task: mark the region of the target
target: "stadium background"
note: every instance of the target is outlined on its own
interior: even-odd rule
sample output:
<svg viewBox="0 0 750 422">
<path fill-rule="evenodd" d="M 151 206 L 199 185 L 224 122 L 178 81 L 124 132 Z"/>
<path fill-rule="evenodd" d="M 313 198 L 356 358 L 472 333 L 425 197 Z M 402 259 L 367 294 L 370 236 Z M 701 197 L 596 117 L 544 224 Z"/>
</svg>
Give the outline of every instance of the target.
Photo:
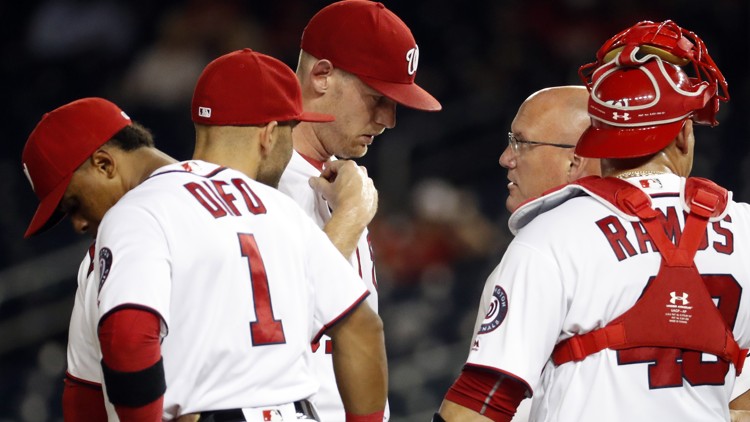
<svg viewBox="0 0 750 422">
<path fill-rule="evenodd" d="M 595 51 L 608 37 L 640 20 L 672 20 L 700 35 L 729 82 L 732 101 L 722 105 L 717 128 L 698 127 L 694 175 L 709 177 L 733 190 L 738 200 L 750 201 L 750 158 L 748 154 L 748 98 L 749 12 L 746 0 L 653 0 L 645 1 L 561 0 L 443 1 L 413 0 L 384 2 L 410 26 L 421 49 L 417 81 L 441 101 L 445 109 L 437 115 L 399 108 L 397 129 L 380 136 L 363 159 L 380 192 L 380 210 L 371 227 L 381 294 L 381 315 L 385 323 L 390 366 L 390 402 L 394 421 L 428 420 L 465 360 L 482 283 L 499 260 L 510 238 L 504 206 L 507 180 L 496 160 L 506 145 L 506 132 L 518 106 L 531 92 L 549 85 L 578 84 L 577 67 L 593 59 Z M 26 138 L 44 112 L 83 96 L 104 96 L 118 103 L 135 119 L 153 130 L 159 147 L 179 159 L 190 158 L 193 132 L 189 109 L 193 85 L 203 67 L 216 56 L 245 46 L 275 56 L 295 68 L 300 34 L 307 20 L 328 2 L 303 0 L 245 1 L 50 0 L 1 3 L 0 8 L 0 83 L 2 87 L 0 162 L 0 374 L 0 421 L 62 421 L 60 404 L 68 320 L 73 301 L 76 269 L 90 241 L 75 235 L 67 222 L 41 237 L 25 240 L 21 237 L 37 203 L 21 170 L 20 155 Z"/>
</svg>

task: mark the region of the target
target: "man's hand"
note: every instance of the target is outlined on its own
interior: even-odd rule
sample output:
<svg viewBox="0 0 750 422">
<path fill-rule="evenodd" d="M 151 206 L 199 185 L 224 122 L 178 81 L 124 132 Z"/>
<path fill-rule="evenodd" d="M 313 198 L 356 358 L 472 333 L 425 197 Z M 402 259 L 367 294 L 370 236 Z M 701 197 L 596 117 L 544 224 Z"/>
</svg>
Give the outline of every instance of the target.
<svg viewBox="0 0 750 422">
<path fill-rule="evenodd" d="M 730 408 L 730 421 L 733 422 L 750 422 L 750 411 L 742 410 L 731 410 Z"/>
<path fill-rule="evenodd" d="M 373 182 L 368 176 L 366 168 L 350 160 L 336 160 L 326 164 L 320 176 L 311 178 L 309 183 L 311 187 L 325 198 L 332 210 L 350 210 L 359 216 L 364 225 L 368 224 L 376 213 L 378 201 L 378 194 Z"/>
<path fill-rule="evenodd" d="M 368 176 L 365 167 L 361 166 L 350 160 L 337 160 L 327 164 L 320 176 L 310 178 L 309 183 L 313 190 L 322 195 L 327 202 L 332 211 L 332 216 L 324 228 L 326 234 L 344 257 L 349 258 L 356 248 L 359 239 L 366 227 L 372 220 L 377 210 L 378 200 L 378 194 L 373 182 Z"/>
</svg>

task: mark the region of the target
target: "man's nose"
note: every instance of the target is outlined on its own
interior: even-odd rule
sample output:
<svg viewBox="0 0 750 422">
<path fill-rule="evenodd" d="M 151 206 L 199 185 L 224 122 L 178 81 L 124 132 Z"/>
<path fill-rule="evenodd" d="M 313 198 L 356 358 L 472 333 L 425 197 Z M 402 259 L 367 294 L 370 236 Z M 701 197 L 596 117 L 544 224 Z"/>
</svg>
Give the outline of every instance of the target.
<svg viewBox="0 0 750 422">
<path fill-rule="evenodd" d="M 81 234 L 85 234 L 90 228 L 90 224 L 87 219 L 79 215 L 73 215 L 70 217 L 74 229 L 77 233 Z"/>
<path fill-rule="evenodd" d="M 501 167 L 508 169 L 514 168 L 516 165 L 516 159 L 515 155 L 512 150 L 509 144 L 501 154 L 499 158 L 499 163 Z"/>
</svg>

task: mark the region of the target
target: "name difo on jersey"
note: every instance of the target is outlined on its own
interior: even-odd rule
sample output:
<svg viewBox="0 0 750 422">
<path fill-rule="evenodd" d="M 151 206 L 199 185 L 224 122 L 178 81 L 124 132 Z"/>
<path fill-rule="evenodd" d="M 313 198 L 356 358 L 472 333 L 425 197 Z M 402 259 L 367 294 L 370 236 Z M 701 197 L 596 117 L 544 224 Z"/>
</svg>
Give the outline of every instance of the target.
<svg viewBox="0 0 750 422">
<path fill-rule="evenodd" d="M 235 191 L 242 197 L 248 211 L 254 215 L 266 213 L 266 208 L 244 179 L 237 178 L 232 178 L 230 184 L 222 180 L 218 180 L 204 181 L 203 183 L 191 182 L 183 185 L 207 211 L 215 218 L 220 218 L 228 215 L 235 216 L 243 215 L 235 204 L 238 199 L 234 194 L 227 192 L 227 188 L 231 189 L 233 185 Z"/>
</svg>

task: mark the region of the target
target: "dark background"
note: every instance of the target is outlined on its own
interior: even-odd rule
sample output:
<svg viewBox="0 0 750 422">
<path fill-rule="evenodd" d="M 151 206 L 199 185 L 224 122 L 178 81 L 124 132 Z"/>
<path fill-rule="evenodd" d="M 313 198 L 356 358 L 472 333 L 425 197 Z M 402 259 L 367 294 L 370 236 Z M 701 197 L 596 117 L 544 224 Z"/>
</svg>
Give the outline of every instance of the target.
<svg viewBox="0 0 750 422">
<path fill-rule="evenodd" d="M 384 2 L 409 25 L 421 49 L 417 82 L 443 102 L 443 112 L 427 113 L 399 108 L 397 129 L 380 136 L 360 163 L 366 165 L 380 192 L 380 212 L 371 226 L 389 354 L 392 420 L 429 420 L 466 357 L 481 287 L 510 240 L 504 206 L 507 180 L 497 161 L 506 144 L 506 132 L 518 106 L 533 91 L 552 85 L 578 84 L 577 67 L 592 60 L 596 51 L 609 37 L 640 20 L 671 20 L 699 34 L 729 82 L 731 102 L 722 105 L 717 128 L 698 127 L 694 175 L 708 177 L 731 189 L 739 201 L 750 199 L 750 162 L 746 137 L 748 122 L 748 3 L 743 0 L 661 0 L 617 2 L 592 0 L 414 1 Z M 116 102 L 133 118 L 153 130 L 158 147 L 182 160 L 192 155 L 193 129 L 188 108 L 195 80 L 210 59 L 246 46 L 278 58 L 295 68 L 301 31 L 311 16 L 329 2 L 296 0 L 260 1 L 116 1 L 54 0 L 0 3 L 0 83 L 2 87 L 0 161 L 0 385 L 0 421 L 61 420 L 61 395 L 68 321 L 75 291 L 75 274 L 89 241 L 75 235 L 67 223 L 28 241 L 21 237 L 38 203 L 21 171 L 20 156 L 25 140 L 43 113 L 82 96 L 104 96 Z"/>
</svg>

